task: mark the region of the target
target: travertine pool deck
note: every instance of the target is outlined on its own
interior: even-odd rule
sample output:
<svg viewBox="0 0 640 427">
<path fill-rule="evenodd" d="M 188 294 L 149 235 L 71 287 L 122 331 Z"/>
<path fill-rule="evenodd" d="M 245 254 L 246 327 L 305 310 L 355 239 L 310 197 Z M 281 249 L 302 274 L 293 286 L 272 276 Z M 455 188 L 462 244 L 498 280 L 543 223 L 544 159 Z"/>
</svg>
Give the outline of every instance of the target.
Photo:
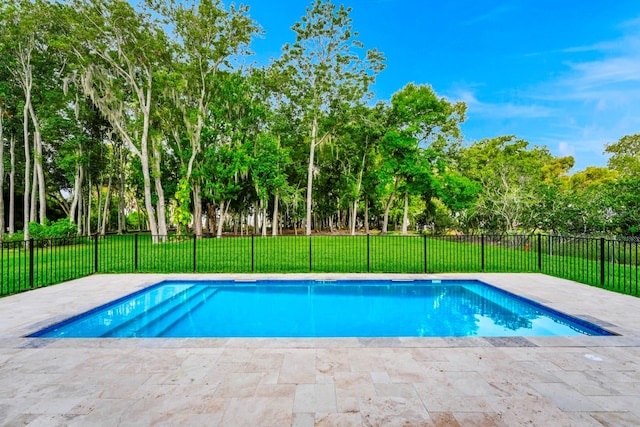
<svg viewBox="0 0 640 427">
<path fill-rule="evenodd" d="M 477 279 L 527 297 L 568 314 L 584 318 L 621 335 L 609 337 L 445 338 L 343 339 L 40 339 L 23 337 L 49 325 L 165 279 L 243 279 L 248 275 L 138 275 L 97 275 L 0 299 L 0 425 L 67 426 L 167 425 L 202 426 L 500 426 L 621 426 L 640 425 L 640 298 L 626 296 L 540 274 L 345 275 L 322 274 L 291 274 L 283 278 L 375 278 Z M 249 278 L 280 278 L 284 275 L 253 275 Z"/>
</svg>

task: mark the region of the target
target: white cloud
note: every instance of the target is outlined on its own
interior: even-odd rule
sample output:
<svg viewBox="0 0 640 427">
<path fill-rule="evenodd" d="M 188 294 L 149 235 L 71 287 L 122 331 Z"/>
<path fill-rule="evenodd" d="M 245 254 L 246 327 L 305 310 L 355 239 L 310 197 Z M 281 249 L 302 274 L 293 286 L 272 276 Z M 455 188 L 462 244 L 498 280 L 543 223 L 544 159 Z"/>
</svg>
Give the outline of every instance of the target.
<svg viewBox="0 0 640 427">
<path fill-rule="evenodd" d="M 633 54 L 625 57 L 616 57 L 595 61 L 569 64 L 573 71 L 571 78 L 564 81 L 564 83 L 580 88 L 584 88 L 588 89 L 629 82 L 640 82 L 640 56 L 635 51 Z"/>
<path fill-rule="evenodd" d="M 569 56 L 565 62 L 567 70 L 556 79 L 540 85 L 537 96 L 545 99 L 587 101 L 594 101 L 599 109 L 633 103 L 640 93 L 640 18 L 626 22 L 621 27 L 628 33 L 617 39 L 603 41 L 587 46 L 580 46 L 561 50 L 562 55 Z M 598 59 L 580 60 L 575 59 L 576 54 L 586 54 L 592 57 L 597 55 Z"/>
<path fill-rule="evenodd" d="M 575 156 L 575 147 L 569 143 L 564 141 L 563 141 L 558 144 L 558 151 L 561 157 L 562 156 Z"/>
<path fill-rule="evenodd" d="M 573 156 L 576 160 L 575 170 L 581 170 L 591 165 L 606 166 L 607 157 L 604 153 L 605 144 L 617 141 L 623 136 L 640 132 L 640 18 L 628 22 L 619 27 L 624 34 L 620 37 L 592 44 L 544 53 L 544 60 L 559 59 L 565 69 L 546 78 L 520 86 L 512 94 L 493 93 L 485 86 L 462 84 L 450 91 L 451 99 L 460 99 L 468 104 L 468 117 L 474 118 L 472 129 L 480 135 L 514 133 L 536 145 L 546 145 L 556 156 Z M 474 137 L 472 130 L 468 135 Z"/>
<path fill-rule="evenodd" d="M 469 89 L 460 89 L 453 92 L 449 98 L 465 102 L 468 108 L 468 114 L 477 117 L 488 117 L 500 119 L 517 118 L 534 118 L 549 117 L 553 115 L 554 111 L 550 108 L 533 103 L 529 104 L 516 104 L 511 102 L 499 103 L 484 102 L 479 100 L 474 92 Z"/>
</svg>

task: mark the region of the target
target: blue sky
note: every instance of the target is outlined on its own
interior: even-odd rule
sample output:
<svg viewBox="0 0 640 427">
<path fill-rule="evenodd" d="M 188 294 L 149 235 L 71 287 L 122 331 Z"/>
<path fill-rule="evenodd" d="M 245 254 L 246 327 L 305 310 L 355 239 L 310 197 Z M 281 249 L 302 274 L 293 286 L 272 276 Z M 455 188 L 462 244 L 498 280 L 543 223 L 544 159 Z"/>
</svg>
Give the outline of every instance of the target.
<svg viewBox="0 0 640 427">
<path fill-rule="evenodd" d="M 628 134 L 640 133 L 640 0 L 512 0 L 508 1 L 486 0 L 343 0 L 344 5 L 352 7 L 353 24 L 366 48 L 376 48 L 386 55 L 386 68 L 379 76 L 373 89 L 377 100 L 387 100 L 407 83 L 430 84 L 439 95 L 454 101 L 461 100 L 468 104 L 467 120 L 462 127 L 466 142 L 502 135 L 515 135 L 535 145 L 546 145 L 555 156 L 573 155 L 576 160 L 575 171 L 591 166 L 606 166 L 604 146 Z M 310 0 L 244 0 L 251 8 L 250 14 L 266 31 L 264 38 L 256 41 L 252 46 L 260 63 L 279 55 L 282 44 L 295 40 L 290 28 L 305 12 Z"/>
</svg>

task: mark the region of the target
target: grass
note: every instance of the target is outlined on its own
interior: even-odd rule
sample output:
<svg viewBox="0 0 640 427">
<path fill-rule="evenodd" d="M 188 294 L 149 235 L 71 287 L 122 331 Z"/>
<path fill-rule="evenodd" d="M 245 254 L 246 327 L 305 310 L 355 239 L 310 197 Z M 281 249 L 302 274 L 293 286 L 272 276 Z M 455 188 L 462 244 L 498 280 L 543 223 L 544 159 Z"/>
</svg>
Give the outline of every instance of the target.
<svg viewBox="0 0 640 427">
<path fill-rule="evenodd" d="M 338 272 L 385 272 L 408 273 L 465 272 L 540 272 L 638 296 L 638 278 L 637 247 L 606 247 L 605 256 L 608 261 L 604 263 L 605 283 L 601 283 L 601 263 L 598 239 L 560 240 L 546 236 L 510 236 L 506 237 L 458 236 L 427 237 L 419 236 L 314 236 L 246 237 L 194 239 L 190 236 L 170 236 L 164 243 L 154 244 L 148 234 L 101 237 L 98 241 L 79 238 L 67 246 L 34 247 L 32 252 L 17 245 L 4 244 L 0 261 L 0 296 L 31 289 L 30 261 L 33 256 L 33 287 L 42 287 L 95 273 L 125 273 L 138 272 L 171 273 L 199 272 L 203 273 Z"/>
</svg>

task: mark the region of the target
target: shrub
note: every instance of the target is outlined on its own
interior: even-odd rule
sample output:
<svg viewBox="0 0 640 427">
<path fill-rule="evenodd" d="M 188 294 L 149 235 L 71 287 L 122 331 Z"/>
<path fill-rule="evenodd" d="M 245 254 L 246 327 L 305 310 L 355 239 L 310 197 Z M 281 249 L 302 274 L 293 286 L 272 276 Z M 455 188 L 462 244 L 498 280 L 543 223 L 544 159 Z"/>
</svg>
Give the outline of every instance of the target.
<svg viewBox="0 0 640 427">
<path fill-rule="evenodd" d="M 24 235 L 22 231 L 18 231 L 12 234 L 4 234 L 3 238 L 2 239 L 3 242 L 22 242 L 24 239 Z"/>
<path fill-rule="evenodd" d="M 43 225 L 33 222 L 29 222 L 29 234 L 31 238 L 37 241 L 39 246 L 60 245 L 69 244 L 76 235 L 77 233 L 77 226 L 67 218 L 64 218 L 49 224 L 48 222 Z"/>
</svg>

